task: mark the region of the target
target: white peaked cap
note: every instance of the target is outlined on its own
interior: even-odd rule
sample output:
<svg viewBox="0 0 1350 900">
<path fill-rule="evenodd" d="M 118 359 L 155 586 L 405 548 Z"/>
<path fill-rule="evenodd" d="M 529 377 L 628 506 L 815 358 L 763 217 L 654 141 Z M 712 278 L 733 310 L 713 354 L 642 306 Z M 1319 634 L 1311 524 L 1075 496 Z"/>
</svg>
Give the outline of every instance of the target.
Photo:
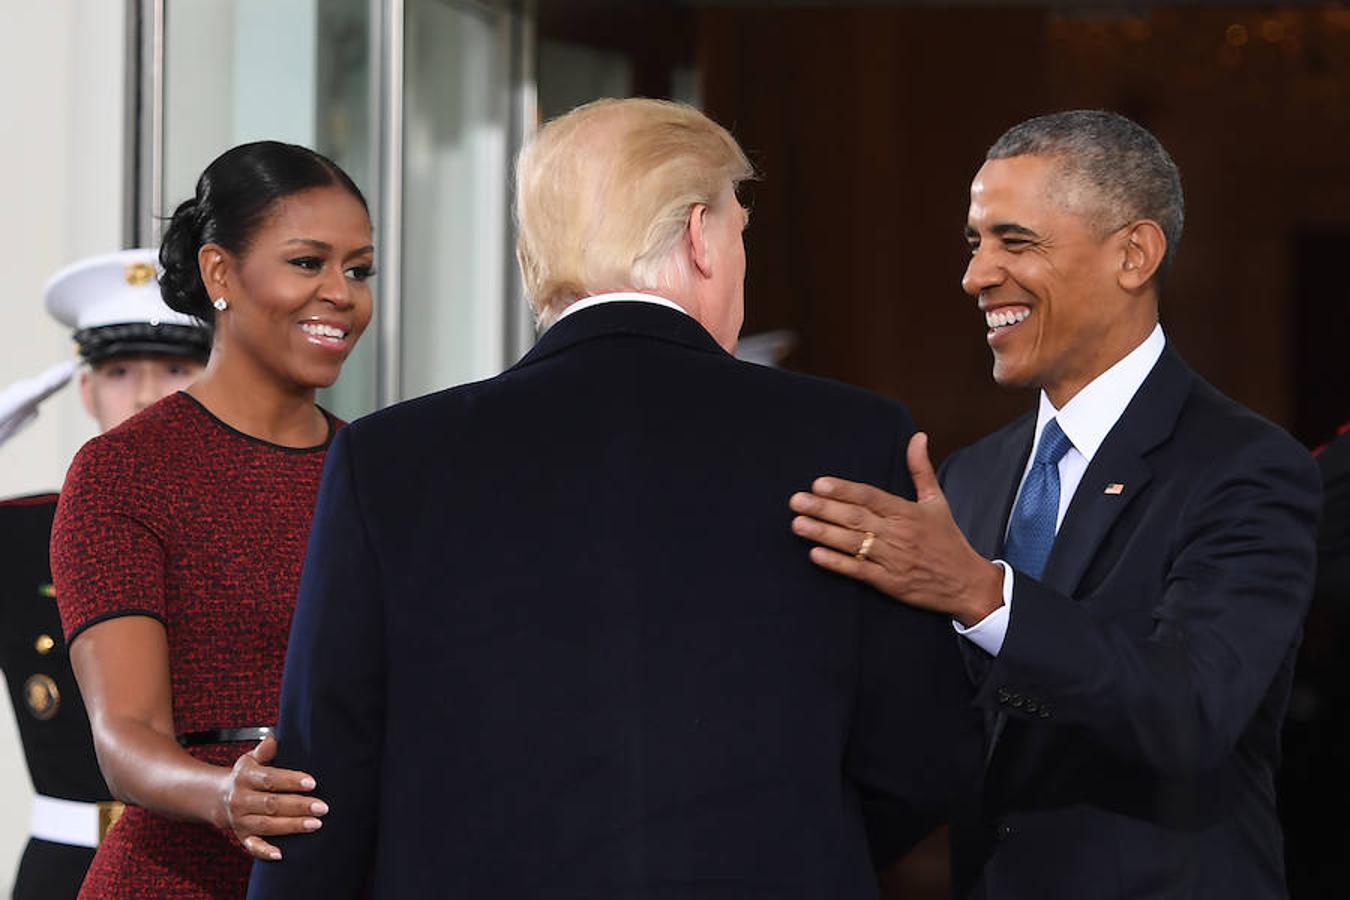
<svg viewBox="0 0 1350 900">
<path fill-rule="evenodd" d="M 157 279 L 159 271 L 156 251 L 148 249 L 131 249 L 80 260 L 62 269 L 47 282 L 44 292 L 46 309 L 57 320 L 75 330 L 130 323 L 165 324 L 202 327 L 203 323 L 194 317 L 171 310 L 162 300 Z"/>
</svg>

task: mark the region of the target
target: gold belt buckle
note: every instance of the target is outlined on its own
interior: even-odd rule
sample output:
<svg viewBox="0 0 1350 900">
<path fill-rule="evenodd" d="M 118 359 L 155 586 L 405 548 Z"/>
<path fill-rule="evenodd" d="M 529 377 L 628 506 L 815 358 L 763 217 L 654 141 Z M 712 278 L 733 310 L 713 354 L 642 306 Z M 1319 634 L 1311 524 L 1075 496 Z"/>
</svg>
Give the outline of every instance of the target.
<svg viewBox="0 0 1350 900">
<path fill-rule="evenodd" d="M 124 810 L 124 804 L 119 801 L 99 801 L 97 805 L 98 811 L 98 839 L 100 844 L 104 841 L 109 831 L 122 815 Z"/>
</svg>

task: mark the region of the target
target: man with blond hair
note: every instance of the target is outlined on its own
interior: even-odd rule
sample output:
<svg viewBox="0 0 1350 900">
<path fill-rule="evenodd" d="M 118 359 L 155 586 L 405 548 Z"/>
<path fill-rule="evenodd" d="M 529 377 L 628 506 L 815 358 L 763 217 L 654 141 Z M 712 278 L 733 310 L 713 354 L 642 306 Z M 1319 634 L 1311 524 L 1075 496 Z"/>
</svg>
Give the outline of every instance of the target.
<svg viewBox="0 0 1350 900">
<path fill-rule="evenodd" d="M 732 355 L 743 317 L 745 212 L 735 194 L 752 169 L 730 134 L 693 108 L 648 99 L 591 103 L 545 126 L 517 163 L 518 255 L 533 308 L 547 331 L 528 355 L 501 376 L 401 404 L 344 428 L 331 449 L 301 586 L 284 681 L 277 764 L 312 772 L 329 811 L 321 831 L 281 841 L 283 860 L 256 864 L 250 896 L 548 898 L 876 898 L 876 871 L 944 818 L 972 721 L 955 641 L 945 618 L 890 603 L 867 587 L 813 568 L 786 527 L 785 499 L 823 468 L 912 492 L 900 450 L 914 429 L 903 407 L 855 389 L 739 361 Z"/>
</svg>

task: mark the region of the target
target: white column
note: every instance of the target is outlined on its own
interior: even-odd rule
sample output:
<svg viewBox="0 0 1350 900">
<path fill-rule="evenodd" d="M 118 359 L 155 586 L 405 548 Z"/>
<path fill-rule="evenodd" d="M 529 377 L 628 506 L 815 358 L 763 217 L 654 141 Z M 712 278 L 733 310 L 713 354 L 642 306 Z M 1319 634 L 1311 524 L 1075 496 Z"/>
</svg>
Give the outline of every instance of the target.
<svg viewBox="0 0 1350 900">
<path fill-rule="evenodd" d="M 125 5 L 108 0 L 47 0 L 6 4 L 0 26 L 0 83 L 6 84 L 5 139 L 0 142 L 0 170 L 7 174 L 4 215 L 0 217 L 0 242 L 11 262 L 0 301 L 0 386 L 33 374 L 74 353 L 68 333 L 47 316 L 42 306 L 42 289 L 47 278 L 67 263 L 84 256 L 120 249 L 121 229 L 125 35 Z M 70 388 L 46 401 L 38 421 L 0 448 L 0 497 L 58 488 L 74 451 L 96 430 Z M 0 894 L 6 895 L 26 836 L 31 794 L 11 714 L 0 712 Z"/>
</svg>

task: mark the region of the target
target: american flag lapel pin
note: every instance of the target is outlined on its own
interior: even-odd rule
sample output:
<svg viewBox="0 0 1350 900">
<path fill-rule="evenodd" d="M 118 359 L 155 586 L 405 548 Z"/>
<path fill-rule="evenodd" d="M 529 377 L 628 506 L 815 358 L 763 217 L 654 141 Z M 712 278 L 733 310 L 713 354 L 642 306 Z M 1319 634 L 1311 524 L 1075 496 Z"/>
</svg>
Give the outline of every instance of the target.
<svg viewBox="0 0 1350 900">
<path fill-rule="evenodd" d="M 1107 495 L 1121 495 L 1124 490 L 1124 485 L 1121 483 L 1112 482 L 1107 484 L 1104 489 L 1103 493 Z"/>
</svg>

